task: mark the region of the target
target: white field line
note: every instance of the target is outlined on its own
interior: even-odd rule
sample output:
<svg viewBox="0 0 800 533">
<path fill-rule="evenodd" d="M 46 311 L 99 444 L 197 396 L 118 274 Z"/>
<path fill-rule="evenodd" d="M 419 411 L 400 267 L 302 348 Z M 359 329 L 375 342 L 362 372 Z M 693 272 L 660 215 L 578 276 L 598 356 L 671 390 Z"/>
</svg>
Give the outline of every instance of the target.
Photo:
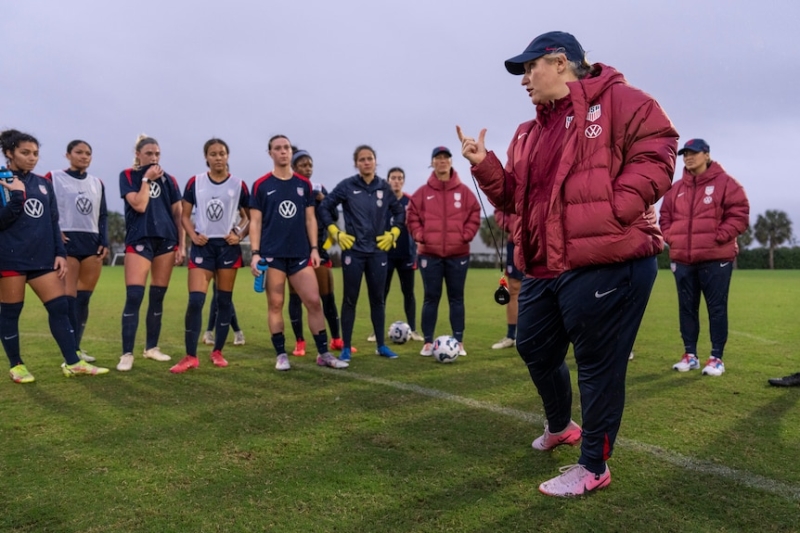
<svg viewBox="0 0 800 533">
<path fill-rule="evenodd" d="M 755 335 L 745 332 L 733 330 L 729 330 L 729 333 L 740 336 L 766 344 L 774 345 L 776 344 L 780 344 L 780 341 L 769 339 Z"/>
<path fill-rule="evenodd" d="M 649 454 L 660 460 L 686 470 L 713 475 L 738 483 L 751 488 L 774 494 L 791 501 L 800 501 L 800 486 L 781 482 L 763 476 L 713 463 L 696 459 L 655 446 L 624 438 L 617 438 L 616 446 Z M 483 410 L 513 418 L 539 426 L 544 422 L 543 417 L 537 414 L 499 406 L 491 403 L 472 399 L 438 390 L 361 374 L 349 371 L 336 370 L 303 364 L 307 368 L 313 368 L 330 374 L 402 390 Z"/>
<path fill-rule="evenodd" d="M 616 446 L 650 454 L 658 459 L 683 469 L 705 474 L 709 474 L 733 481 L 748 487 L 774 494 L 791 501 L 800 501 L 800 486 L 781 482 L 756 474 L 693 458 L 655 446 L 620 437 L 616 442 Z M 336 375 L 418 394 L 467 406 L 471 408 L 483 410 L 513 418 L 539 426 L 543 426 L 544 420 L 541 415 L 504 407 L 494 404 L 419 386 L 351 372 L 320 367 L 313 365 L 301 364 L 301 366 Z M 731 331 L 766 343 L 777 343 L 777 342 L 743 333 Z M 26 332 L 24 336 L 48 337 L 50 333 L 34 332 Z M 107 339 L 90 339 L 86 340 L 107 341 Z"/>
</svg>

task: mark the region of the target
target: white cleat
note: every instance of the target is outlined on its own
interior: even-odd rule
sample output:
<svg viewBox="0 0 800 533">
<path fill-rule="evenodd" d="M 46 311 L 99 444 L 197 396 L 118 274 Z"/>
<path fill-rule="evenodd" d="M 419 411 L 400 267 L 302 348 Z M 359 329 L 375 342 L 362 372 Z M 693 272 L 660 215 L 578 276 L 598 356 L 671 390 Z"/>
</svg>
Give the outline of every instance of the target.
<svg viewBox="0 0 800 533">
<path fill-rule="evenodd" d="M 132 369 L 134 357 L 131 353 L 126 353 L 120 357 L 120 361 L 116 367 L 117 370 L 123 372 L 129 371 Z"/>
<path fill-rule="evenodd" d="M 160 348 L 156 346 L 152 348 L 144 350 L 143 355 L 146 358 L 161 362 L 171 361 L 171 357 L 161 352 Z"/>
</svg>

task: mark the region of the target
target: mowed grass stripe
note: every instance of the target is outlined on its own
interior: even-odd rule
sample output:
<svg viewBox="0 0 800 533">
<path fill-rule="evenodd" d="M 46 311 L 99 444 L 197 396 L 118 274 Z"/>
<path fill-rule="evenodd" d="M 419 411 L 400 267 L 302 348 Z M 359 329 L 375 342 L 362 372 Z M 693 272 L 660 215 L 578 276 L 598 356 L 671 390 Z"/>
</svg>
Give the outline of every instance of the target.
<svg viewBox="0 0 800 533">
<path fill-rule="evenodd" d="M 767 477 L 709 462 L 699 460 L 656 446 L 621 437 L 616 442 L 616 447 L 622 447 L 652 455 L 657 459 L 667 462 L 675 466 L 698 473 L 714 475 L 739 483 L 748 487 L 771 493 L 790 500 L 800 501 L 800 485 L 787 484 Z M 315 369 L 329 374 L 393 388 L 459 404 L 513 418 L 536 425 L 542 425 L 545 419 L 537 414 L 503 407 L 498 405 L 412 384 L 395 381 L 348 371 L 335 370 L 301 363 L 295 365 Z"/>
</svg>

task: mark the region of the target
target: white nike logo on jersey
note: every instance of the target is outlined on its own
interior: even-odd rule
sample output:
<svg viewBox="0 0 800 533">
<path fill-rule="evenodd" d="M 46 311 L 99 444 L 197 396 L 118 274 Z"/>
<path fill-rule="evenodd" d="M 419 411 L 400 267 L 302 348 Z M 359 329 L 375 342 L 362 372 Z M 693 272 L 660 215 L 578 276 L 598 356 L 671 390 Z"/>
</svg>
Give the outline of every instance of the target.
<svg viewBox="0 0 800 533">
<path fill-rule="evenodd" d="M 359 194 L 363 191 L 359 190 L 355 190 L 354 189 L 353 194 Z"/>
<path fill-rule="evenodd" d="M 307 262 L 307 258 L 306 260 L 303 260 L 298 263 L 300 265 L 302 265 L 306 263 Z"/>
<path fill-rule="evenodd" d="M 722 262 L 724 263 L 720 263 L 720 267 L 724 267 L 728 265 L 730 263 L 728 262 Z"/>
<path fill-rule="evenodd" d="M 679 197 L 685 194 L 685 192 L 682 192 L 678 194 L 677 197 Z"/>
<path fill-rule="evenodd" d="M 436 196 L 434 195 L 430 195 L 432 196 L 427 196 L 426 199 L 429 200 L 434 198 Z"/>
<path fill-rule="evenodd" d="M 616 288 L 615 288 L 608 291 L 600 293 L 601 292 L 597 291 L 595 293 L 595 298 L 602 298 L 612 293 L 618 289 Z"/>
<path fill-rule="evenodd" d="M 387 262 L 381 262 L 381 266 L 386 266 L 387 264 Z"/>
<path fill-rule="evenodd" d="M 526 132 L 523 133 L 519 134 L 517 138 L 518 140 L 522 138 L 524 136 L 529 134 Z"/>
<path fill-rule="evenodd" d="M 464 260 L 460 262 L 461 265 L 465 265 L 467 262 L 467 260 Z"/>
<path fill-rule="evenodd" d="M 271 195 L 277 191 L 275 190 L 270 190 L 272 191 L 268 191 L 267 194 L 268 196 Z"/>
<path fill-rule="evenodd" d="M 227 265 L 231 264 L 235 261 L 232 260 L 230 261 L 225 261 L 224 264 Z"/>
</svg>

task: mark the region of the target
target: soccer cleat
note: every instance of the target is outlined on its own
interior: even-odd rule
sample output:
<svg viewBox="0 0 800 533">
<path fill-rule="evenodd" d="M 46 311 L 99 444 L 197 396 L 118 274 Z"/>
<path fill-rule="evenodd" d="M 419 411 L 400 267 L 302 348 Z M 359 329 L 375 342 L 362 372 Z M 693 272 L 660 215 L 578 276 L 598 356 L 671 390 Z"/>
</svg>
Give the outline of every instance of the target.
<svg viewBox="0 0 800 533">
<path fill-rule="evenodd" d="M 325 367 L 325 366 L 337 369 L 343 369 L 348 367 L 349 363 L 340 360 L 333 356 L 330 352 L 326 352 L 326 353 L 318 355 L 316 361 L 317 365 Z"/>
<path fill-rule="evenodd" d="M 343 340 L 339 337 L 335 337 L 337 338 L 332 338 L 329 343 L 329 346 L 331 350 L 341 350 L 344 346 Z"/>
<path fill-rule="evenodd" d="M 295 356 L 303 356 L 307 355 L 305 350 L 306 346 L 305 340 L 299 340 L 296 342 L 296 346 L 292 353 Z"/>
<path fill-rule="evenodd" d="M 702 375 L 707 375 L 717 377 L 722 375 L 725 371 L 724 363 L 721 358 L 713 357 L 713 356 L 708 359 L 702 371 Z"/>
<path fill-rule="evenodd" d="M 213 331 L 207 330 L 209 331 L 205 331 L 202 337 L 202 341 L 204 345 L 214 345 L 214 335 Z"/>
<path fill-rule="evenodd" d="M 13 382 L 22 384 L 31 383 L 35 381 L 34 377 L 28 370 L 24 364 L 18 364 L 10 369 L 9 373 L 10 377 Z"/>
<path fill-rule="evenodd" d="M 220 350 L 213 350 L 210 357 L 213 364 L 218 367 L 227 367 L 228 363 Z"/>
<path fill-rule="evenodd" d="M 245 345 L 245 337 L 243 331 L 239 330 L 241 331 L 234 331 L 234 343 L 233 341 L 234 346 L 240 346 Z"/>
<path fill-rule="evenodd" d="M 119 371 L 129 371 L 132 369 L 134 357 L 131 353 L 126 353 L 121 356 L 118 364 L 115 368 Z"/>
<path fill-rule="evenodd" d="M 387 347 L 386 345 L 382 345 L 377 348 L 376 353 L 381 356 L 389 359 L 393 359 L 398 358 L 398 355 Z"/>
<path fill-rule="evenodd" d="M 680 362 L 676 363 L 672 368 L 677 371 L 682 372 L 699 369 L 700 367 L 698 359 L 694 354 L 685 353 L 682 358 Z"/>
<path fill-rule="evenodd" d="M 108 373 L 109 369 L 93 365 L 82 360 L 78 361 L 80 362 L 68 366 L 65 362 L 61 366 L 62 372 L 66 377 L 73 377 L 79 375 L 99 375 Z"/>
<path fill-rule="evenodd" d="M 416 331 L 411 331 L 410 338 L 410 340 L 421 342 L 424 342 L 424 337 Z"/>
<path fill-rule="evenodd" d="M 593 491 L 603 488 L 609 485 L 611 481 L 610 471 L 607 466 L 602 474 L 595 474 L 586 469 L 583 465 L 578 464 L 561 467 L 560 470 L 561 474 L 539 485 L 539 491 L 546 495 L 560 497 L 572 497 L 581 496 Z"/>
<path fill-rule="evenodd" d="M 433 344 L 431 343 L 425 343 L 423 347 L 420 352 L 420 355 L 427 357 L 432 356 L 433 354 Z"/>
<path fill-rule="evenodd" d="M 467 354 L 467 353 L 464 348 L 463 343 L 464 342 L 459 342 L 459 356 L 466 356 Z"/>
<path fill-rule="evenodd" d="M 340 354 L 338 359 L 341 361 L 346 362 L 350 362 L 351 358 L 351 348 L 347 347 L 343 347 Z"/>
<path fill-rule="evenodd" d="M 580 443 L 582 435 L 582 428 L 573 421 L 571 419 L 566 428 L 560 432 L 552 434 L 549 430 L 549 425 L 545 422 L 545 429 L 543 434 L 532 442 L 532 447 L 537 450 L 544 451 L 549 451 L 561 445 L 565 445 L 576 446 Z"/>
<path fill-rule="evenodd" d="M 277 356 L 276 360 L 276 364 L 275 369 L 281 371 L 288 371 L 291 367 L 288 358 L 287 354 L 284 353 Z"/>
<path fill-rule="evenodd" d="M 170 368 L 170 373 L 176 374 L 183 373 L 191 369 L 198 368 L 199 366 L 199 359 L 195 356 L 187 355 L 183 358 L 176 364 Z"/>
<path fill-rule="evenodd" d="M 800 373 L 796 373 L 791 375 L 779 378 L 772 378 L 768 379 L 768 383 L 773 386 L 780 387 L 789 387 L 800 386 Z"/>
<path fill-rule="evenodd" d="M 95 357 L 91 356 L 84 351 L 82 350 L 78 350 L 76 354 L 80 357 L 79 358 L 88 363 L 92 363 L 96 361 Z"/>
<path fill-rule="evenodd" d="M 376 342 L 376 335 L 373 333 L 367 337 L 367 341 L 370 342 Z"/>
<path fill-rule="evenodd" d="M 513 338 L 505 337 L 504 338 L 492 345 L 492 349 L 496 350 L 514 347 L 516 342 Z"/>
<path fill-rule="evenodd" d="M 156 346 L 152 348 L 144 350 L 143 355 L 146 358 L 152 359 L 156 361 L 163 362 L 170 361 L 171 357 L 161 352 L 160 348 Z"/>
</svg>

